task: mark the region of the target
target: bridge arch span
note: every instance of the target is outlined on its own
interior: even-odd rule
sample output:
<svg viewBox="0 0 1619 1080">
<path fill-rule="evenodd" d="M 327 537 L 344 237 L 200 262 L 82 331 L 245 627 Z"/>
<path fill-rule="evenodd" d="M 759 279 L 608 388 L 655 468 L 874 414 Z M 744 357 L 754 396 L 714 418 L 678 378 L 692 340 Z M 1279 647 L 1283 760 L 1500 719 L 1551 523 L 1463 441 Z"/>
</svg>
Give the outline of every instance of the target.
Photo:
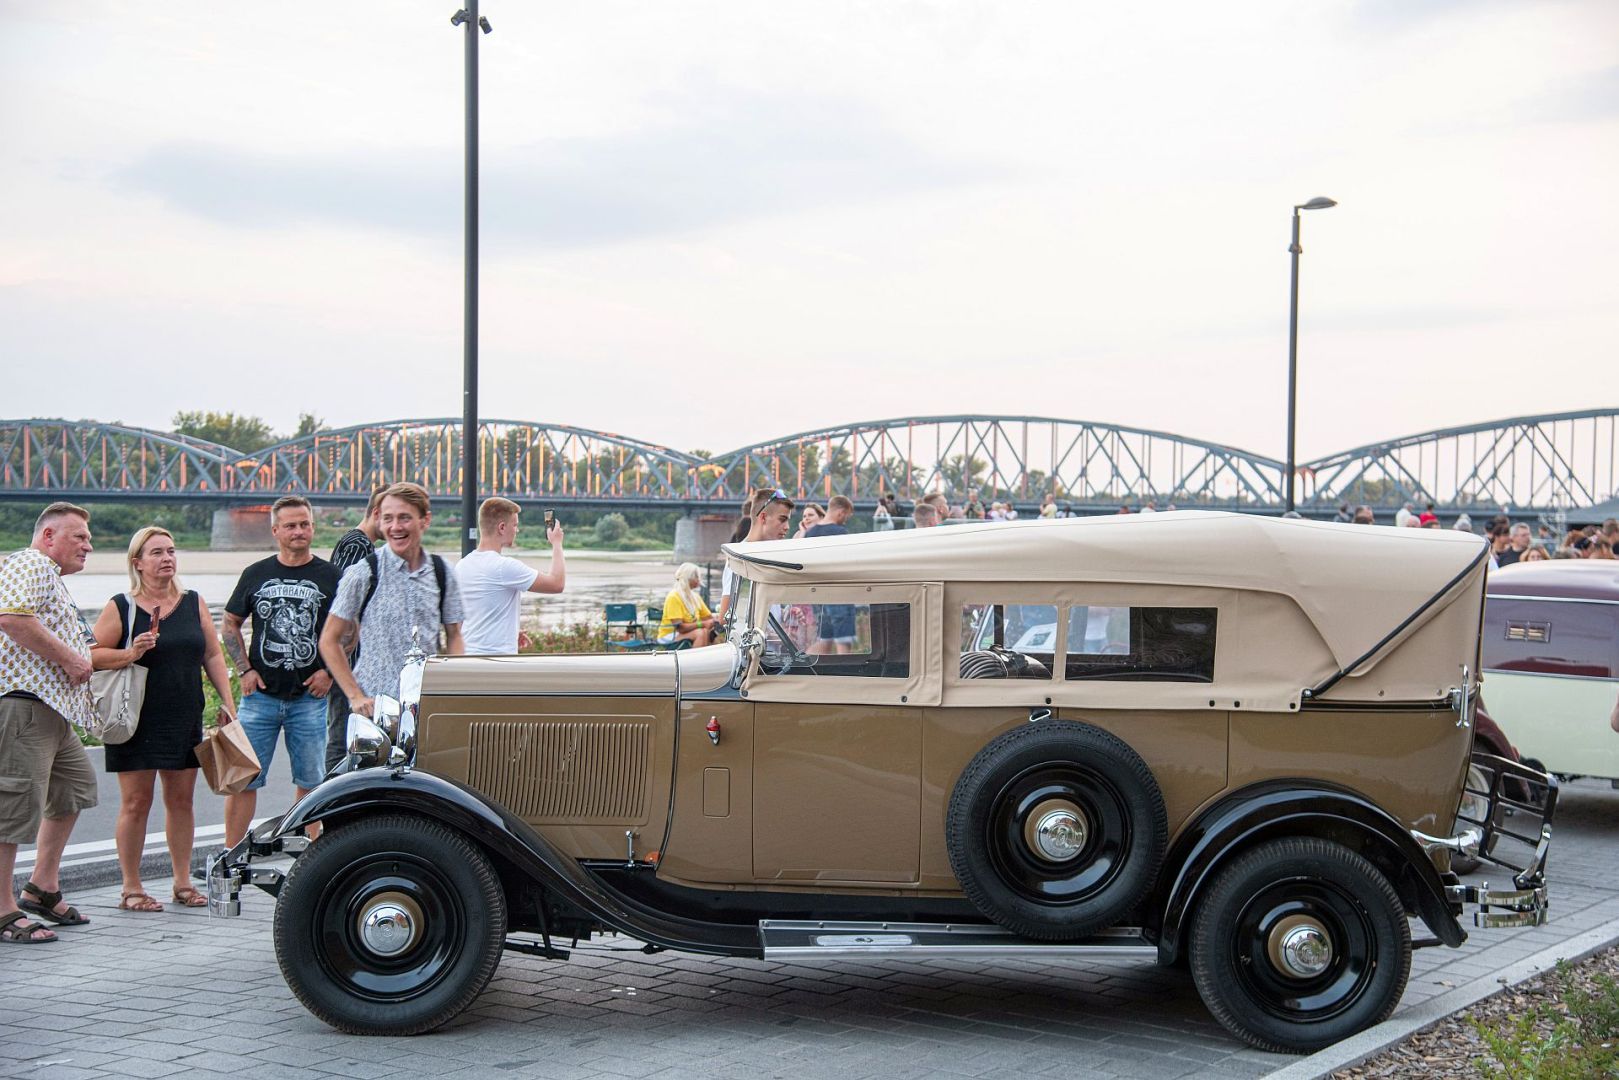
<svg viewBox="0 0 1619 1080">
<path fill-rule="evenodd" d="M 1430 501 L 1438 507 L 1477 514 L 1502 509 L 1550 512 L 1590 506 L 1612 497 L 1619 488 L 1619 408 L 1598 408 L 1570 412 L 1530 415 L 1432 430 L 1345 450 L 1299 466 L 1305 503 L 1323 510 L 1343 502 L 1395 507 L 1409 501 L 1418 506 Z"/>
<path fill-rule="evenodd" d="M 827 498 L 836 493 L 867 501 L 887 492 L 908 500 L 938 489 L 958 495 L 976 489 L 983 500 L 1039 501 L 1048 491 L 1072 504 L 1094 508 L 1141 500 L 1203 506 L 1264 505 L 1279 499 L 1282 463 L 1234 447 L 1143 428 L 1040 416 L 958 414 L 881 420 L 817 429 L 758 443 L 719 455 L 699 468 L 699 490 L 705 498 L 739 500 L 754 486 L 779 486 L 800 498 Z"/>
<path fill-rule="evenodd" d="M 567 425 L 494 419 L 479 422 L 480 488 L 517 499 L 554 495 L 573 500 L 680 500 L 689 490 L 692 471 L 700 462 L 689 454 L 628 436 Z M 378 487 L 405 479 L 422 485 L 435 498 L 459 497 L 461 481 L 461 418 L 393 420 L 320 432 L 265 448 L 241 463 L 241 490 L 320 497 L 364 495 Z"/>
</svg>

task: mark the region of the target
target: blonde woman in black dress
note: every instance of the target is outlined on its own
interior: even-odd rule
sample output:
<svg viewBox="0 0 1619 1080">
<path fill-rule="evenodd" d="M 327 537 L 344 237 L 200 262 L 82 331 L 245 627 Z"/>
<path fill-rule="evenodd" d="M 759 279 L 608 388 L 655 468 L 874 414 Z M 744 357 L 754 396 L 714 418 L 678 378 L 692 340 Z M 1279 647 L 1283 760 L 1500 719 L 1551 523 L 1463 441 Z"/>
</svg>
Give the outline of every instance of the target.
<svg viewBox="0 0 1619 1080">
<path fill-rule="evenodd" d="M 99 646 L 91 652 L 95 669 L 116 669 L 136 662 L 148 670 L 145 695 L 135 735 L 126 743 L 105 746 L 106 769 L 118 775 L 121 801 L 114 837 L 123 879 L 120 910 L 162 912 L 163 904 L 146 893 L 140 877 L 140 866 L 156 781 L 161 781 L 165 814 L 165 830 L 174 877 L 173 900 L 187 907 L 206 906 L 206 897 L 190 883 L 190 868 L 194 831 L 194 793 L 198 764 L 193 748 L 201 741 L 204 698 L 201 677 L 205 670 L 223 703 L 218 722 L 234 721 L 228 669 L 207 605 L 197 593 L 184 590 L 177 576 L 177 554 L 171 533 L 153 525 L 137 531 L 128 548 L 133 612 L 125 595 L 115 596 L 101 613 L 93 630 Z M 134 639 L 129 650 L 123 647 L 131 615 L 134 619 Z"/>
</svg>

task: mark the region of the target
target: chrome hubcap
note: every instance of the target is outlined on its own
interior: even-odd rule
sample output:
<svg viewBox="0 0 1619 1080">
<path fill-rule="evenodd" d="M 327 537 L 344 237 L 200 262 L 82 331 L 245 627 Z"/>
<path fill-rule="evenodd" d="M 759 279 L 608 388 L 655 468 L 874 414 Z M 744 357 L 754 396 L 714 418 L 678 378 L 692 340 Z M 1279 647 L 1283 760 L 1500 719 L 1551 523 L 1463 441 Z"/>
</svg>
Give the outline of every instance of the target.
<svg viewBox="0 0 1619 1080">
<path fill-rule="evenodd" d="M 1052 862 L 1062 862 L 1076 857 L 1084 848 L 1088 837 L 1089 829 L 1085 815 L 1077 806 L 1064 800 L 1052 800 L 1037 806 L 1029 816 L 1025 837 L 1029 847 L 1040 858 Z"/>
<path fill-rule="evenodd" d="M 1282 974 L 1292 978 L 1305 979 L 1319 975 L 1328 969 L 1333 959 L 1333 945 L 1324 927 L 1313 919 L 1303 916 L 1293 916 L 1281 921 L 1271 932 L 1268 944 L 1268 950 L 1272 964 Z"/>
<path fill-rule="evenodd" d="M 405 953 L 418 941 L 422 928 L 421 909 L 409 898 L 397 893 L 386 893 L 378 896 L 369 901 L 361 911 L 358 919 L 359 937 L 367 949 L 378 956 L 393 957 Z"/>
</svg>

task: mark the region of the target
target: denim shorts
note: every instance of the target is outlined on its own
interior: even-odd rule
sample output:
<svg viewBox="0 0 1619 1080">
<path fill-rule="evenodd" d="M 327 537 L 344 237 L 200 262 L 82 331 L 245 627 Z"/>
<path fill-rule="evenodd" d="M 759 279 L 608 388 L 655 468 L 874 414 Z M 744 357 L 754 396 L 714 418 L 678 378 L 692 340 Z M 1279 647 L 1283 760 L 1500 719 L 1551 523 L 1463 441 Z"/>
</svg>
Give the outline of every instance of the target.
<svg viewBox="0 0 1619 1080">
<path fill-rule="evenodd" d="M 249 791 L 264 787 L 274 755 L 278 733 L 284 731 L 295 786 L 306 789 L 315 788 L 323 780 L 327 732 L 327 699 L 305 693 L 291 700 L 278 699 L 261 691 L 244 697 L 241 702 L 237 718 L 253 747 L 261 766 L 259 776 L 247 786 Z"/>
<path fill-rule="evenodd" d="M 856 637 L 856 620 L 855 605 L 822 605 L 818 610 L 817 639 L 823 641 L 830 641 L 842 644 L 854 644 Z"/>
</svg>

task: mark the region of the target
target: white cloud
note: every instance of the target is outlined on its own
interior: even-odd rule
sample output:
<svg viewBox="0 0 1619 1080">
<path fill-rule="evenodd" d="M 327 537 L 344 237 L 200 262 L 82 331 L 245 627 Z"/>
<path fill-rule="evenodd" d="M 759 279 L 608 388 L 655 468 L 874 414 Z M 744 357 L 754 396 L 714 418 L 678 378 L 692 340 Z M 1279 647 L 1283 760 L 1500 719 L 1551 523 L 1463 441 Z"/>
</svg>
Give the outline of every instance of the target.
<svg viewBox="0 0 1619 1080">
<path fill-rule="evenodd" d="M 860 418 L 981 411 L 1049 414 L 1168 430 L 1279 454 L 1283 428 L 1289 206 L 1319 193 L 1342 203 L 1304 221 L 1299 446 L 1304 457 L 1441 424 L 1619 403 L 1614 367 L 1619 119 L 1612 52 L 1619 16 L 1603 3 L 1403 5 L 1098 6 L 1039 2 L 577 3 L 483 5 L 497 32 L 483 40 L 483 399 L 486 413 L 605 428 L 676 446 L 720 447 Z M 0 345 L 21 371 L 0 414 L 92 416 L 162 426 L 177 408 L 238 408 L 287 429 L 304 410 L 338 423 L 459 413 L 461 37 L 441 14 L 373 1 L 321 19 L 271 6 L 199 15 L 145 6 L 0 5 Z"/>
</svg>

